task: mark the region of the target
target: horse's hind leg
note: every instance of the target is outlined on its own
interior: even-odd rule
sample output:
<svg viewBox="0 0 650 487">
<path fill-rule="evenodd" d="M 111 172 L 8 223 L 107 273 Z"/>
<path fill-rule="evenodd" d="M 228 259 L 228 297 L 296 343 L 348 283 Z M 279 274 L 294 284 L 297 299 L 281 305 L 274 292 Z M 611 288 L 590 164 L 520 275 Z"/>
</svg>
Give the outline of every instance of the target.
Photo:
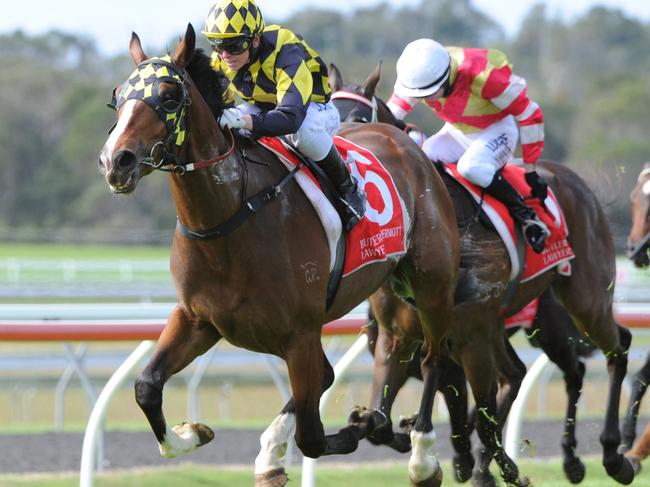
<svg viewBox="0 0 650 487">
<path fill-rule="evenodd" d="M 618 416 L 622 385 L 627 369 L 628 360 L 627 355 L 631 342 L 631 332 L 615 322 L 612 311 L 613 287 L 611 283 L 605 283 L 601 276 L 595 276 L 586 271 L 587 267 L 580 268 L 576 263 L 573 276 L 569 279 L 563 279 L 554 286 L 555 291 L 571 314 L 577 327 L 584 333 L 602 350 L 606 357 L 609 380 L 609 389 L 604 428 L 600 438 L 603 449 L 603 464 L 609 476 L 620 483 L 627 485 L 634 480 L 634 469 L 632 463 L 617 450 L 621 440 Z M 600 282 L 602 287 L 597 287 Z"/>
<path fill-rule="evenodd" d="M 580 483 L 584 478 L 586 470 L 584 464 L 576 453 L 577 440 L 576 435 L 576 424 L 577 404 L 580 397 L 586 368 L 584 362 L 580 358 L 578 350 L 581 346 L 588 350 L 590 346 L 580 345 L 579 341 L 582 340 L 565 308 L 555 300 L 551 292 L 546 292 L 540 298 L 540 304 L 535 323 L 535 328 L 529 335 L 531 340 L 542 348 L 551 361 L 557 365 L 563 373 L 567 395 L 567 409 L 564 426 L 564 431 L 561 442 L 563 453 L 563 469 L 568 480 L 574 484 Z"/>
<path fill-rule="evenodd" d="M 135 382 L 135 398 L 150 424 L 158 442 L 161 455 L 170 458 L 189 452 L 212 440 L 214 435 L 210 428 L 200 423 L 184 423 L 171 428 L 167 426 L 162 408 L 163 388 L 167 380 L 174 374 L 182 370 L 198 356 L 209 350 L 221 337 L 215 327 L 208 323 L 196 321 L 187 316 L 181 308 L 177 307 L 172 313 L 158 341 L 154 354 Z"/>
<path fill-rule="evenodd" d="M 624 423 L 620 451 L 624 452 L 632 448 L 636 435 L 636 428 L 639 408 L 643 397 L 650 382 L 650 353 L 649 353 L 643 366 L 635 375 L 632 382 L 632 391 L 628 411 Z"/>
</svg>

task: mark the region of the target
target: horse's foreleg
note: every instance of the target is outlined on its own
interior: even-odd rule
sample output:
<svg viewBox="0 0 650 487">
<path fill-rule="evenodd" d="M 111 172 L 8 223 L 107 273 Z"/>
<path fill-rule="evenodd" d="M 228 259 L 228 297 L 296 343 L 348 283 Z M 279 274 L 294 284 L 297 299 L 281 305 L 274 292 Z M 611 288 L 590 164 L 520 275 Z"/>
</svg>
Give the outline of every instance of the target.
<svg viewBox="0 0 650 487">
<path fill-rule="evenodd" d="M 287 344 L 285 357 L 292 391 L 292 400 L 285 407 L 284 412 L 292 415 L 295 410 L 295 438 L 297 446 L 306 457 L 317 458 L 325 453 L 327 446 L 323 425 L 320 418 L 319 403 L 323 390 L 333 382 L 333 370 L 327 361 L 323 351 L 319 333 L 315 331 L 308 334 L 303 334 Z"/>
<path fill-rule="evenodd" d="M 628 410 L 623 427 L 622 434 L 622 439 L 620 451 L 626 451 L 632 448 L 636 435 L 636 429 L 638 414 L 641 402 L 650 381 L 650 353 L 649 353 L 643 366 L 635 375 L 632 382 L 632 391 Z"/>
<path fill-rule="evenodd" d="M 471 431 L 468 418 L 468 402 L 466 382 L 465 376 L 461 367 L 450 359 L 440 385 L 449 412 L 451 429 L 451 442 L 456 453 L 453 458 L 454 478 L 459 482 L 466 482 L 471 476 L 475 462 L 471 450 Z"/>
<path fill-rule="evenodd" d="M 191 451 L 212 440 L 214 433 L 206 426 L 199 423 L 183 423 L 172 428 L 167 427 L 162 408 L 162 394 L 164 385 L 171 376 L 184 368 L 198 356 L 210 349 L 221 337 L 215 327 L 208 323 L 198 321 L 187 316 L 183 310 L 178 307 L 171 314 L 159 340 L 153 355 L 145 368 L 135 381 L 135 395 L 136 401 L 144 413 L 158 442 L 161 455 L 170 458 Z"/>
<path fill-rule="evenodd" d="M 494 359 L 499 360 L 499 370 L 507 368 L 507 361 L 502 363 L 503 357 L 498 344 L 494 344 L 475 338 L 471 343 L 463 347 L 460 354 L 466 375 L 472 389 L 476 404 L 476 430 L 483 446 L 478 453 L 479 462 L 474 470 L 473 479 L 473 485 L 480 486 L 493 486 L 497 484 L 490 472 L 489 467 L 493 458 L 499 466 L 502 477 L 508 486 L 527 486 L 529 482 L 527 478 L 520 479 L 517 465 L 505 452 L 502 441 L 502 424 L 499 420 L 497 404 L 497 364 Z M 494 352 L 486 354 L 486 350 Z"/>
</svg>

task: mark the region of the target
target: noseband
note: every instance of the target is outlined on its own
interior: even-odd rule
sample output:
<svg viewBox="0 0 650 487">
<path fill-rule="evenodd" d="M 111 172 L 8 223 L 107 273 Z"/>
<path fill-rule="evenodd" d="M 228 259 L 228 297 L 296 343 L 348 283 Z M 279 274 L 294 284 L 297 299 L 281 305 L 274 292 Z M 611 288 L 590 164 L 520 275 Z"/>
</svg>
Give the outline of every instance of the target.
<svg viewBox="0 0 650 487">
<path fill-rule="evenodd" d="M 139 63 L 127 81 L 114 90 L 111 102 L 108 106 L 117 111 L 127 100 L 137 100 L 142 101 L 154 110 L 166 127 L 167 133 L 165 138 L 155 143 L 152 147 L 149 155 L 139 163 L 155 169 L 167 172 L 172 172 L 181 175 L 187 172 L 207 167 L 222 161 L 231 155 L 235 147 L 235 140 L 232 132 L 228 131 L 230 142 L 228 152 L 211 159 L 197 161 L 193 163 L 181 163 L 176 156 L 177 149 L 182 146 L 186 139 L 189 128 L 188 108 L 191 104 L 189 93 L 190 83 L 186 71 L 173 64 L 169 55 L 161 58 L 151 58 Z M 181 93 L 180 99 L 164 99 L 160 93 L 160 83 L 171 83 L 180 87 Z M 109 133 L 115 128 L 115 124 L 109 129 Z"/>
<path fill-rule="evenodd" d="M 363 96 L 353 92 L 342 90 L 334 92 L 331 96 L 331 100 L 348 100 L 356 102 L 362 105 L 361 107 L 357 107 L 351 110 L 346 119 L 355 118 L 365 123 L 369 122 L 376 123 L 378 120 L 378 116 L 377 101 L 374 95 L 371 100 L 369 100 Z"/>
</svg>

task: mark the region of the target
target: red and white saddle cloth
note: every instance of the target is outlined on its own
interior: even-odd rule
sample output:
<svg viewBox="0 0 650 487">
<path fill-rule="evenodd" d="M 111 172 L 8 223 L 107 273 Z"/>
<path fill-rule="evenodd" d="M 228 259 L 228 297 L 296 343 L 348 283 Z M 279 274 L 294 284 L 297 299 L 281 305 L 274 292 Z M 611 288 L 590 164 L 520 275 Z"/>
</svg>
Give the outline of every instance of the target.
<svg viewBox="0 0 650 487">
<path fill-rule="evenodd" d="M 506 329 L 518 327 L 531 328 L 537 313 L 539 302 L 539 298 L 535 298 L 517 313 L 509 317 L 504 320 L 504 325 Z"/>
<path fill-rule="evenodd" d="M 551 234 L 542 253 L 538 255 L 526 244 L 525 266 L 520 278 L 520 282 L 526 282 L 553 267 L 557 267 L 558 272 L 563 275 L 570 275 L 571 271 L 570 260 L 574 258 L 574 254 L 567 240 L 568 230 L 563 214 L 555 196 L 549 187 L 549 194 L 544 202 L 550 213 L 545 212 L 538 199 L 526 200 L 526 204 L 533 208 L 540 219 L 547 225 Z M 514 279 L 519 273 L 520 267 L 515 244 L 514 222 L 505 205 L 489 195 L 484 194 L 482 208 L 491 221 L 506 247 L 511 260 L 511 272 L 510 279 Z M 530 190 L 524 178 L 524 168 L 507 163 L 504 168 L 502 174 L 521 195 L 530 195 Z M 477 203 L 481 200 L 481 188 L 467 181 L 458 173 L 456 164 L 444 164 L 446 171 L 460 183 L 464 186 Z"/>
<path fill-rule="evenodd" d="M 343 271 L 343 277 L 371 263 L 383 261 L 403 255 L 408 247 L 407 236 L 410 225 L 410 219 L 391 176 L 378 159 L 370 151 L 336 135 L 334 142 L 342 157 L 361 189 L 365 191 L 367 199 L 365 216 L 347 235 L 347 249 Z M 337 244 L 342 232 L 342 224 L 337 212 L 323 193 L 321 187 L 311 171 L 304 167 L 296 174 L 296 180 L 315 209 L 322 223 L 327 237 L 330 250 L 330 271 L 334 268 Z M 267 137 L 258 140 L 260 144 L 277 155 L 286 167 L 291 171 L 299 162 L 298 158 L 277 138 Z"/>
</svg>

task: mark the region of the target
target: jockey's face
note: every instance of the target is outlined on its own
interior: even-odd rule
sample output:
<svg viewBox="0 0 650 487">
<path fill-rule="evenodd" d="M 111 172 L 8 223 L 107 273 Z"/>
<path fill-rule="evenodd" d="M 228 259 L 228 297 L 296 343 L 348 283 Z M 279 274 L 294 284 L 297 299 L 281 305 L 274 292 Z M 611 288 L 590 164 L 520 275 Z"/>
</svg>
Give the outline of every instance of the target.
<svg viewBox="0 0 650 487">
<path fill-rule="evenodd" d="M 247 50 L 237 54 L 233 54 L 227 51 L 229 50 L 224 50 L 219 53 L 220 58 L 224 61 L 226 65 L 230 70 L 237 71 L 247 64 L 250 59 L 250 49 L 245 49 Z M 260 42 L 259 36 L 256 36 L 252 42 L 252 47 L 256 48 L 259 46 Z"/>
<path fill-rule="evenodd" d="M 425 97 L 425 100 L 434 101 L 439 99 L 443 97 L 445 90 L 445 86 L 444 84 L 441 88 L 431 95 Z"/>
</svg>

